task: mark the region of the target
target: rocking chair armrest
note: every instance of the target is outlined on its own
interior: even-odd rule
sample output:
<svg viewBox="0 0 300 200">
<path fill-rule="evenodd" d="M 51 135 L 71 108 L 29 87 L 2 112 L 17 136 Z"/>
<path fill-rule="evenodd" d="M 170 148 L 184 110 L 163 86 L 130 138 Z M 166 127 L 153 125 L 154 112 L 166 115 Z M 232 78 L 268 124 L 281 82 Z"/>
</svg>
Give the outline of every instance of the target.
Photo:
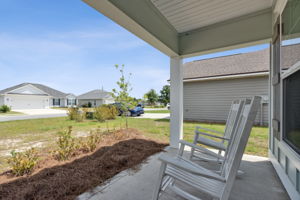
<svg viewBox="0 0 300 200">
<path fill-rule="evenodd" d="M 205 168 L 204 167 L 191 165 L 190 163 L 184 161 L 179 158 L 172 157 L 168 155 L 161 155 L 159 158 L 159 160 L 166 164 L 180 169 L 181 170 L 186 171 L 195 175 L 202 176 L 208 178 L 209 178 L 223 182 L 226 182 L 226 179 L 218 174 L 215 173 Z"/>
<path fill-rule="evenodd" d="M 224 135 L 224 132 L 217 131 L 212 129 L 206 128 L 200 126 L 196 126 L 195 130 L 198 131 L 198 130 L 202 130 L 212 132 L 217 134 Z"/>
<path fill-rule="evenodd" d="M 178 153 L 180 154 L 178 155 L 182 156 L 183 152 L 184 148 L 185 145 L 190 147 L 198 151 L 208 155 L 213 156 L 220 159 L 224 159 L 224 157 L 223 156 L 216 153 L 205 148 L 195 144 L 182 140 L 181 140 L 178 142 L 182 145 L 181 146 L 179 151 L 183 151 Z"/>
<path fill-rule="evenodd" d="M 231 139 L 229 138 L 223 137 L 211 134 L 203 132 L 196 130 L 195 129 L 195 134 L 199 134 L 207 136 L 216 138 L 229 141 Z"/>
</svg>

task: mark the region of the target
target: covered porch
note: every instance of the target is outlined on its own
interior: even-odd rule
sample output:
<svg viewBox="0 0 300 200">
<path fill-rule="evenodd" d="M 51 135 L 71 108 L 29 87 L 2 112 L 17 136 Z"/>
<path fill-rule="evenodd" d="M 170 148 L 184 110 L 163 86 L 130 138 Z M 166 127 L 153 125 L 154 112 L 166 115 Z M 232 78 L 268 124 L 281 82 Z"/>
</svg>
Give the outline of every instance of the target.
<svg viewBox="0 0 300 200">
<path fill-rule="evenodd" d="M 151 199 L 154 191 L 154 186 L 157 182 L 157 175 L 161 164 L 157 157 L 163 154 L 176 155 L 177 151 L 173 148 L 168 147 L 164 153 L 157 154 L 151 157 L 137 170 L 127 170 L 120 173 L 113 178 L 113 179 L 89 192 L 82 194 L 77 200 L 95 200 L 99 199 L 104 200 L 142 200 Z M 251 200 L 255 199 L 264 200 L 268 199 L 277 200 L 288 200 L 290 199 L 270 162 L 267 158 L 248 155 L 244 155 L 242 164 L 241 165 L 241 169 L 246 173 L 241 177 L 237 178 L 231 194 L 230 199 L 235 200 Z M 162 200 L 168 200 L 173 199 L 184 200 L 184 199 L 167 190 L 160 198 Z M 186 188 L 187 190 L 203 199 L 210 199 L 209 197 L 193 188 Z M 186 150 L 186 156 L 190 153 L 188 148 Z M 200 163 L 200 164 L 210 165 L 206 163 Z"/>
<path fill-rule="evenodd" d="M 204 0 L 83 0 L 88 4 L 123 27 L 170 57 L 171 108 L 170 127 L 170 153 L 175 152 L 179 145 L 179 140 L 183 138 L 183 59 L 206 54 L 267 43 L 271 44 L 271 50 L 269 92 L 270 105 L 269 120 L 270 128 L 269 141 L 270 156 L 273 166 L 269 160 L 256 160 L 246 156 L 241 166 L 246 172 L 246 176 L 241 179 L 237 178 L 234 188 L 231 194 L 231 199 L 289 199 L 300 199 L 300 177 L 299 173 L 300 167 L 300 156 L 285 144 L 281 136 L 283 133 L 281 127 L 283 127 L 281 110 L 283 93 L 280 91 L 281 83 L 280 49 L 281 43 L 281 17 L 288 0 L 239 0 L 216 1 Z M 155 175 L 160 166 L 155 156 L 141 170 L 132 176 L 127 176 L 119 181 L 125 180 L 127 185 L 121 184 L 122 190 L 118 182 L 114 182 L 104 189 L 101 199 L 148 199 L 154 183 Z M 295 9 L 299 9 L 299 2 L 291 0 Z M 299 21 L 294 19 L 295 27 Z M 284 189 L 279 181 L 283 182 Z M 92 195 L 87 199 L 93 199 Z M 261 183 L 261 187 L 256 186 Z"/>
</svg>

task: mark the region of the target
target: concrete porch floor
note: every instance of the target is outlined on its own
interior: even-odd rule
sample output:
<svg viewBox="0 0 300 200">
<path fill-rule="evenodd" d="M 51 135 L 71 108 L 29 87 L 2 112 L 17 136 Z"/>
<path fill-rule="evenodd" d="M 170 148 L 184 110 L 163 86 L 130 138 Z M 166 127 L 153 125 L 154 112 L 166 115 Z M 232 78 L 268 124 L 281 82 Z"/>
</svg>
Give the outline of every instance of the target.
<svg viewBox="0 0 300 200">
<path fill-rule="evenodd" d="M 83 194 L 78 197 L 79 200 L 151 200 L 154 188 L 154 186 L 157 182 L 158 173 L 160 165 L 160 161 L 157 159 L 161 153 L 159 153 L 150 157 L 147 162 L 140 166 L 139 170 L 127 170 L 120 173 L 103 185 L 95 188 L 91 191 Z M 230 199 L 235 200 L 288 200 L 290 199 L 286 191 L 280 181 L 271 163 L 267 158 L 248 155 L 244 155 L 242 164 L 240 168 L 246 173 L 240 177 L 237 177 L 231 194 Z M 184 199 L 173 194 L 166 190 L 160 198 L 160 200 L 164 200 L 175 199 L 182 200 Z M 210 199 L 210 198 L 192 188 L 189 188 L 182 185 L 187 190 L 203 199 Z M 175 155 L 177 151 L 171 148 L 167 148 L 167 154 Z"/>
</svg>

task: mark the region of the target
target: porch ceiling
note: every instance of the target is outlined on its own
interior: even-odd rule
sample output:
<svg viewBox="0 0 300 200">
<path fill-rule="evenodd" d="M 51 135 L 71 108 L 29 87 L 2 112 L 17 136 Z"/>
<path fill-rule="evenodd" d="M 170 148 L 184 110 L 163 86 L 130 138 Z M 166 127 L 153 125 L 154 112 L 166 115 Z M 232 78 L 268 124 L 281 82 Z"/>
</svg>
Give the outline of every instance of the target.
<svg viewBox="0 0 300 200">
<path fill-rule="evenodd" d="M 82 0 L 117 23 L 169 56 L 178 56 L 187 57 L 205 53 L 218 51 L 241 47 L 258 43 L 268 42 L 272 34 L 272 8 L 276 0 L 179 0 Z"/>
<path fill-rule="evenodd" d="M 171 25 L 180 33 L 186 32 L 213 24 L 239 17 L 255 12 L 267 9 L 272 7 L 273 0 L 220 0 L 222 1 L 214 0 L 150 0 L 155 6 L 166 18 Z"/>
</svg>

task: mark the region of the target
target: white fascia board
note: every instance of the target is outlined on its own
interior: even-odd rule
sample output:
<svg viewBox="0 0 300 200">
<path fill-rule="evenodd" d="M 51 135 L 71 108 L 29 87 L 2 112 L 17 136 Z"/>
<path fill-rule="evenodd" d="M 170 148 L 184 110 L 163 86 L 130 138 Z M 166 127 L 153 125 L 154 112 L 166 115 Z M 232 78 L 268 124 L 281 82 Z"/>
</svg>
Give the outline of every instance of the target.
<svg viewBox="0 0 300 200">
<path fill-rule="evenodd" d="M 272 37 L 272 9 L 267 9 L 262 11 L 261 11 L 237 18 L 229 20 L 223 22 L 180 34 L 179 37 L 179 54 L 184 58 L 202 55 L 209 53 L 213 53 L 228 50 L 245 47 L 253 45 L 261 44 L 270 42 Z"/>
<path fill-rule="evenodd" d="M 213 77 L 199 78 L 185 79 L 182 81 L 187 82 L 204 81 L 215 80 L 233 79 L 244 78 L 258 77 L 267 76 L 269 75 L 269 72 L 260 72 L 258 73 L 239 74 L 235 75 L 217 76 Z"/>
<path fill-rule="evenodd" d="M 157 37 L 149 32 L 146 27 L 140 24 L 135 20 L 130 17 L 108 0 L 82 0 L 86 3 L 101 13 L 129 31 L 145 41 L 159 50 L 163 53 L 169 56 L 178 56 L 178 53 L 172 49 Z M 178 39 L 177 32 L 173 42 L 176 45 L 178 49 Z M 133 4 L 127 3 L 129 7 L 130 6 L 134 6 L 134 2 Z M 165 33 L 161 30 L 159 34 L 163 34 Z M 146 16 L 142 16 L 140 17 L 144 17 Z"/>
<path fill-rule="evenodd" d="M 287 2 L 287 0 L 276 0 L 273 6 L 273 13 L 272 22 L 272 26 L 274 26 L 277 20 L 277 18 L 283 10 Z"/>
</svg>

